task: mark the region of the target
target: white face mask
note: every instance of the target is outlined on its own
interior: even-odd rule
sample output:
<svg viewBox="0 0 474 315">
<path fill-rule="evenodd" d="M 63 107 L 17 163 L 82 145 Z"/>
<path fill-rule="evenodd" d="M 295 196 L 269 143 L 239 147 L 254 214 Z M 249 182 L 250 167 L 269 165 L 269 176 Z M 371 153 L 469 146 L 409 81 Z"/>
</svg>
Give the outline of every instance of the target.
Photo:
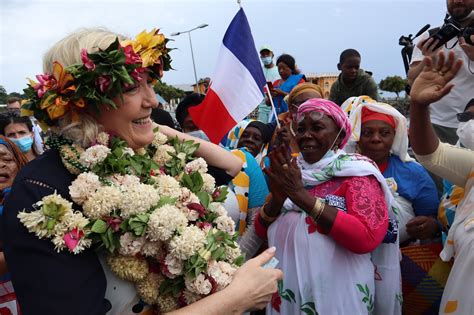
<svg viewBox="0 0 474 315">
<path fill-rule="evenodd" d="M 465 147 L 471 150 L 474 150 L 474 120 L 470 120 L 466 122 L 460 122 L 457 130 L 457 134 L 459 138 L 460 143 Z"/>
<path fill-rule="evenodd" d="M 210 141 L 206 134 L 201 130 L 194 130 L 196 131 L 187 132 L 186 134 L 190 135 L 197 138 L 207 141 Z"/>
</svg>

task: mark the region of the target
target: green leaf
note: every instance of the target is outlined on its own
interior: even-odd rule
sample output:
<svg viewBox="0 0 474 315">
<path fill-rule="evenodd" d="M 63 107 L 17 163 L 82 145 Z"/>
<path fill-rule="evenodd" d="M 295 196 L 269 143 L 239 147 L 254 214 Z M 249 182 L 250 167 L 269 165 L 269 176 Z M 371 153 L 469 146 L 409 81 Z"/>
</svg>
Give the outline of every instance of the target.
<svg viewBox="0 0 474 315">
<path fill-rule="evenodd" d="M 106 232 L 107 228 L 107 223 L 104 221 L 100 219 L 97 219 L 94 223 L 91 228 L 91 231 L 98 234 L 102 234 Z"/>
<path fill-rule="evenodd" d="M 211 199 L 210 195 L 206 192 L 204 191 L 200 191 L 196 193 L 197 197 L 199 198 L 200 202 L 204 208 L 208 209 L 210 205 Z"/>
<path fill-rule="evenodd" d="M 200 173 L 199 172 L 195 172 L 190 175 L 193 185 L 193 192 L 196 193 L 202 189 L 204 182 L 202 177 Z"/>
<path fill-rule="evenodd" d="M 110 244 L 109 239 L 106 234 L 107 233 L 100 233 L 102 234 L 98 234 L 100 235 L 100 240 L 101 238 L 102 243 L 107 250 L 110 248 Z"/>
<path fill-rule="evenodd" d="M 142 236 L 145 234 L 149 218 L 149 214 L 147 213 L 143 213 L 134 216 L 130 218 L 128 222 L 129 228 L 133 231 L 136 236 Z"/>
<path fill-rule="evenodd" d="M 286 291 L 291 299 L 291 301 L 292 299 L 294 303 L 296 302 L 295 297 L 295 295 L 292 290 L 288 289 Z"/>
<path fill-rule="evenodd" d="M 226 199 L 228 194 L 228 187 L 226 186 L 221 186 L 217 189 L 219 189 L 220 193 L 219 197 L 215 198 L 214 201 L 217 202 L 221 202 L 221 203 L 225 202 Z"/>
<path fill-rule="evenodd" d="M 140 163 L 136 162 L 133 158 L 131 159 L 130 160 L 131 166 L 133 167 L 137 174 L 141 174 L 143 167 Z"/>
<path fill-rule="evenodd" d="M 192 181 L 191 177 L 187 174 L 183 174 L 182 178 L 181 179 L 181 184 L 192 191 L 193 191 L 194 187 L 193 181 Z"/>
<path fill-rule="evenodd" d="M 120 225 L 120 229 L 123 231 L 127 231 L 129 229 L 128 220 L 124 220 Z"/>
<path fill-rule="evenodd" d="M 240 255 L 238 258 L 237 257 L 233 263 L 238 266 L 242 266 L 245 261 L 245 257 L 244 255 Z"/>
<path fill-rule="evenodd" d="M 220 260 L 225 254 L 225 249 L 224 247 L 220 247 L 213 251 L 211 255 L 214 260 Z"/>
<path fill-rule="evenodd" d="M 302 303 L 302 307 L 308 307 L 313 310 L 315 311 L 316 309 L 315 303 L 313 302 L 307 302 L 303 304 Z"/>
<path fill-rule="evenodd" d="M 291 303 L 291 300 L 287 293 L 288 292 L 282 292 L 284 293 L 280 294 L 281 298 Z"/>
<path fill-rule="evenodd" d="M 358 287 L 359 291 L 365 294 L 365 292 L 364 288 L 361 284 L 357 284 L 357 289 Z"/>
<path fill-rule="evenodd" d="M 306 314 L 311 315 L 315 315 L 315 312 L 309 308 L 301 308 L 300 310 Z"/>
<path fill-rule="evenodd" d="M 185 286 L 184 279 L 183 277 L 179 277 L 174 279 L 165 278 L 165 279 L 161 284 L 159 289 L 160 293 L 160 295 L 171 295 L 175 297 L 178 297 L 179 295 L 183 290 Z"/>
<path fill-rule="evenodd" d="M 159 208 L 165 205 L 175 205 L 176 202 L 178 198 L 176 197 L 164 196 L 162 197 L 161 197 L 157 205 L 156 204 L 156 208 Z"/>
<path fill-rule="evenodd" d="M 123 152 L 122 148 L 118 147 L 116 148 L 111 152 L 118 158 L 121 158 L 123 154 Z"/>
<path fill-rule="evenodd" d="M 106 235 L 107 238 L 109 242 L 109 252 L 114 253 L 117 248 L 118 248 L 120 243 L 118 234 L 115 234 L 113 230 L 110 228 L 108 228 L 106 233 L 100 235 Z"/>
</svg>

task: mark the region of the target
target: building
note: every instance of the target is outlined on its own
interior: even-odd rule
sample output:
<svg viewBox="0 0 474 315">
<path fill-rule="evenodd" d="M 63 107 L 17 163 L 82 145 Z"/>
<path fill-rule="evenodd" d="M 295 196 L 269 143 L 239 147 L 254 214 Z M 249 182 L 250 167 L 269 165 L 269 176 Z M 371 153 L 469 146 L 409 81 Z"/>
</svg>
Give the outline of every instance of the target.
<svg viewBox="0 0 474 315">
<path fill-rule="evenodd" d="M 329 97 L 330 91 L 332 85 L 337 79 L 339 74 L 335 73 L 323 73 L 319 74 L 313 73 L 309 73 L 304 75 L 306 76 L 308 82 L 311 82 L 315 84 L 320 86 L 322 88 L 324 95 L 322 96 L 326 99 Z"/>
</svg>

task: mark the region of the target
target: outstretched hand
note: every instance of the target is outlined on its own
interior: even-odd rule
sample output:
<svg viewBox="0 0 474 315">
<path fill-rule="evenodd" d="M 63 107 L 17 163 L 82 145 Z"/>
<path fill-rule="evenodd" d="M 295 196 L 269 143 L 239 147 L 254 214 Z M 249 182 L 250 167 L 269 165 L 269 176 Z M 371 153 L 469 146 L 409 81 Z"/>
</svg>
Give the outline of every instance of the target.
<svg viewBox="0 0 474 315">
<path fill-rule="evenodd" d="M 230 290 L 235 289 L 238 295 L 243 295 L 241 301 L 244 305 L 243 310 L 254 310 L 264 308 L 270 301 L 272 296 L 277 290 L 277 281 L 283 279 L 283 272 L 277 269 L 264 269 L 261 266 L 268 262 L 275 254 L 275 247 L 271 247 L 258 256 L 246 262 L 243 266 L 239 268 L 235 274 L 232 282 L 229 287 Z"/>
<path fill-rule="evenodd" d="M 436 62 L 432 56 L 425 57 L 423 61 L 424 66 L 422 71 L 415 80 L 412 85 L 410 95 L 412 103 L 417 106 L 427 106 L 439 100 L 450 92 L 450 91 L 455 84 L 449 83 L 455 76 L 458 72 L 462 64 L 462 60 L 455 58 L 454 52 L 450 51 L 447 57 L 442 51 L 437 54 Z"/>
</svg>

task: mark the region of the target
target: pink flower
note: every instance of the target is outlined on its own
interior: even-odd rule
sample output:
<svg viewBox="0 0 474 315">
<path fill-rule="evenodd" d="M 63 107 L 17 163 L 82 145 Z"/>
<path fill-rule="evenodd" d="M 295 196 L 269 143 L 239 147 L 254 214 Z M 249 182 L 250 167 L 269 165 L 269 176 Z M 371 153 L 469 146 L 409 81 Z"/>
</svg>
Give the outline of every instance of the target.
<svg viewBox="0 0 474 315">
<path fill-rule="evenodd" d="M 129 46 L 123 47 L 123 48 L 125 56 L 126 57 L 125 64 L 135 64 L 142 63 L 142 61 L 140 55 L 136 54 L 133 49 L 132 45 L 127 45 Z"/>
<path fill-rule="evenodd" d="M 39 82 L 34 88 L 39 98 L 42 98 L 45 93 L 52 87 L 55 85 L 55 81 L 54 77 L 50 74 L 45 73 L 47 74 L 37 75 L 36 74 L 36 78 L 37 78 Z"/>
<path fill-rule="evenodd" d="M 134 69 L 132 73 L 131 74 L 132 78 L 136 81 L 138 82 L 142 80 L 142 76 L 141 75 L 145 70 L 146 69 L 141 67 L 139 68 Z"/>
<path fill-rule="evenodd" d="M 212 228 L 212 224 L 208 222 L 198 222 L 197 221 L 196 226 L 202 230 L 207 230 Z"/>
<path fill-rule="evenodd" d="M 81 58 L 84 65 L 87 69 L 91 71 L 95 70 L 95 66 L 96 67 L 92 60 L 88 57 L 88 54 L 86 49 L 82 49 L 81 52 Z"/>
<path fill-rule="evenodd" d="M 67 247 L 68 247 L 70 251 L 73 251 L 79 242 L 82 237 L 84 236 L 84 232 L 81 230 L 80 232 L 77 227 L 71 231 L 65 234 L 63 238 Z"/>
<path fill-rule="evenodd" d="M 189 203 L 187 206 L 188 209 L 191 210 L 197 211 L 199 213 L 199 217 L 203 217 L 206 213 L 206 210 L 201 204 L 197 203 Z"/>
<path fill-rule="evenodd" d="M 212 195 L 213 200 L 215 200 L 220 197 L 221 193 L 222 193 L 220 189 L 221 188 L 216 188 Z"/>
<path fill-rule="evenodd" d="M 163 258 L 160 262 L 159 267 L 160 265 L 161 273 L 164 275 L 168 278 L 174 278 L 174 275 L 169 271 L 168 267 L 165 262 Z"/>
<path fill-rule="evenodd" d="M 103 75 L 99 77 L 96 82 L 96 85 L 99 85 L 100 91 L 104 93 L 105 93 L 108 88 L 110 84 L 110 77 L 106 75 Z"/>
<path fill-rule="evenodd" d="M 107 225 L 110 226 L 116 233 L 120 228 L 120 224 L 123 222 L 120 219 L 112 217 L 110 217 L 107 221 Z"/>
</svg>

